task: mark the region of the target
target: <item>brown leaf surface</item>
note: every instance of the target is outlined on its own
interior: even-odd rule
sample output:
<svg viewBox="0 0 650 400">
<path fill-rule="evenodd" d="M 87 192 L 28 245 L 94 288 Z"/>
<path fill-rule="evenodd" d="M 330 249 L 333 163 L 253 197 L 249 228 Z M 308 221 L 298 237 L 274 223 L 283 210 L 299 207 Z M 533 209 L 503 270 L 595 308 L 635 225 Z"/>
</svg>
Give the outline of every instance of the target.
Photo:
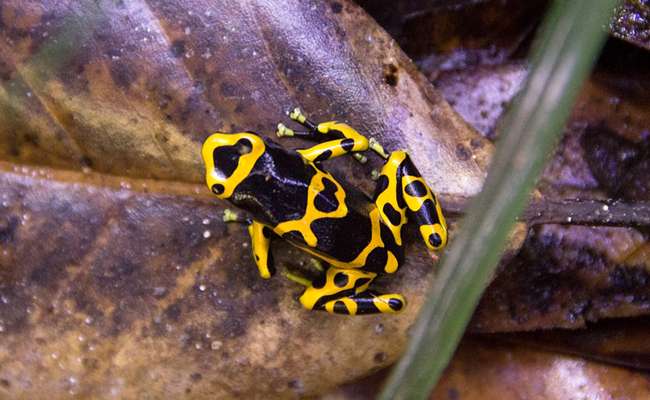
<svg viewBox="0 0 650 400">
<path fill-rule="evenodd" d="M 336 118 L 350 123 L 369 136 L 376 136 L 390 149 L 408 147 L 434 189 L 441 194 L 471 196 L 479 190 L 490 149 L 427 84 L 394 42 L 352 3 L 254 1 L 249 3 L 167 2 L 134 0 L 120 3 L 60 2 L 44 3 L 4 2 L 1 11 L 5 37 L 0 46 L 5 86 L 2 103 L 12 112 L 4 112 L 0 137 L 6 144 L 1 157 L 12 162 L 80 168 L 84 166 L 113 175 L 202 182 L 202 161 L 196 156 L 204 139 L 215 130 L 230 132 L 253 130 L 269 136 L 291 108 L 299 106 L 319 120 Z M 458 147 L 467 149 L 460 154 L 477 154 L 477 158 L 457 156 Z"/>
<path fill-rule="evenodd" d="M 650 327 L 650 317 L 644 315 L 643 317 L 622 319 L 610 319 L 587 325 L 589 329 L 580 329 L 571 331 L 557 330 L 493 335 L 497 338 L 511 340 L 515 343 L 521 343 L 534 346 L 546 350 L 579 356 L 584 358 L 641 370 L 650 371 L 650 338 L 648 334 Z"/>
<path fill-rule="evenodd" d="M 462 68 L 484 64 L 500 63 L 514 54 L 525 40 L 531 35 L 542 16 L 548 0 L 535 0 L 523 2 L 512 0 L 440 0 L 433 2 L 425 0 L 404 0 L 397 3 L 383 0 L 362 0 L 358 2 L 365 8 L 384 26 L 388 26 L 389 31 L 399 42 L 407 53 L 417 61 L 422 61 L 430 67 L 435 66 L 444 69 Z"/>
<path fill-rule="evenodd" d="M 430 398 L 435 399 L 447 398 L 516 399 L 575 399 L 594 398 L 617 399 L 640 399 L 650 397 L 650 382 L 645 374 L 618 367 L 591 362 L 578 358 L 543 352 L 533 349 L 479 339 L 470 338 L 459 349 L 456 356 L 443 375 Z"/>
<path fill-rule="evenodd" d="M 486 400 L 549 399 L 575 400 L 584 399 L 646 399 L 650 397 L 650 383 L 647 372 L 637 371 L 586 360 L 576 357 L 542 351 L 523 345 L 500 340 L 498 336 L 491 339 L 479 336 L 469 336 L 464 338 L 449 365 L 429 398 L 433 400 L 444 399 L 482 399 Z M 320 400 L 368 400 L 376 398 L 387 371 L 383 371 L 347 386 L 336 392 L 320 398 Z"/>
<path fill-rule="evenodd" d="M 240 226 L 226 225 L 220 220 L 223 209 L 194 184 L 171 187 L 165 182 L 119 180 L 108 176 L 23 168 L 13 173 L 11 165 L 1 163 L 2 211 L 0 222 L 1 263 L 0 288 L 0 360 L 3 398 L 67 398 L 72 394 L 88 398 L 139 398 L 143 396 L 177 398 L 186 395 L 195 398 L 234 397 L 251 398 L 283 398 L 324 392 L 356 376 L 387 365 L 399 355 L 406 339 L 406 329 L 417 313 L 430 269 L 421 267 L 432 264 L 423 246 L 417 243 L 407 249 L 411 255 L 402 274 L 379 282 L 379 290 L 399 289 L 411 305 L 403 314 L 389 319 L 382 315 L 354 318 L 305 311 L 297 300 L 303 288 L 285 279 L 261 280 L 254 268 L 247 231 Z M 287 245 L 277 245 L 278 264 L 300 271 L 309 258 Z M 174 194 L 197 191 L 197 195 Z"/>
<path fill-rule="evenodd" d="M 407 147 L 429 183 L 444 199 L 467 198 L 479 192 L 492 146 L 467 125 L 427 83 L 389 36 L 351 2 L 291 1 L 209 2 L 117 1 L 78 1 L 0 2 L 0 244 L 0 398 L 145 398 L 282 398 L 321 393 L 393 361 L 400 353 L 435 263 L 419 241 L 407 247 L 408 261 L 398 275 L 377 281 L 379 290 L 398 290 L 410 302 L 406 312 L 396 317 L 348 318 L 303 310 L 297 300 L 302 287 L 280 278 L 263 281 L 254 269 L 245 229 L 220 222 L 225 203 L 211 198 L 202 184 L 204 172 L 198 149 L 211 132 L 255 130 L 270 138 L 278 122 L 287 122 L 286 111 L 298 105 L 318 120 L 339 119 L 382 141 L 389 150 Z M 361 167 L 348 158 L 330 163 L 332 171 L 367 190 L 374 186 L 367 176 L 378 160 Z M 277 264 L 301 270 L 306 256 L 287 245 L 277 245 Z"/>
<path fill-rule="evenodd" d="M 647 246 L 647 237 L 633 228 L 599 228 L 552 225 L 545 225 L 533 231 L 516 257 L 502 269 L 485 293 L 471 323 L 471 330 L 489 332 L 584 327 L 586 322 L 609 317 L 623 317 L 647 314 L 650 306 L 650 276 L 648 270 L 649 260 L 645 258 L 632 259 L 632 254 Z"/>
<path fill-rule="evenodd" d="M 505 110 L 516 94 L 520 91 L 529 71 L 525 62 L 513 62 L 490 67 L 480 67 L 451 72 L 440 72 L 435 81 L 435 85 L 442 95 L 459 114 L 483 135 L 491 140 L 495 140 L 498 135 L 498 124 Z"/>
<path fill-rule="evenodd" d="M 597 360 L 633 368 L 648 368 L 647 317 L 606 319 L 594 324 L 586 322 L 606 317 L 647 314 L 650 290 L 647 231 L 628 228 L 604 228 L 548 225 L 536 229 L 515 260 L 506 265 L 488 290 L 473 323 L 473 329 L 499 330 L 548 329 L 554 325 L 581 329 L 491 335 L 492 342 L 476 336 L 465 338 L 432 398 L 436 399 L 477 398 L 495 399 L 512 398 L 650 398 L 647 372 L 610 366 L 585 360 Z M 598 69 L 584 89 L 566 133 L 540 184 L 541 193 L 553 199 L 594 199 L 621 197 L 626 201 L 647 199 L 647 141 L 648 112 L 647 53 L 631 50 L 616 40 L 610 40 Z M 463 116 L 492 132 L 494 119 L 510 100 L 502 88 L 523 72 L 521 63 L 429 74 L 438 78 L 436 85 Z M 326 399 L 371 399 L 377 392 L 383 376 L 374 375 Z M 581 358 L 567 357 L 558 353 L 572 353 Z M 539 349 L 534 350 L 521 346 L 522 342 Z M 540 352 L 541 347 L 557 354 Z M 515 340 L 516 344 L 502 341 Z M 449 59 L 462 59 L 462 55 Z"/>
<path fill-rule="evenodd" d="M 546 225 L 535 228 L 517 257 L 500 268 L 500 272 L 487 290 L 471 325 L 471 329 L 481 331 L 510 331 L 584 327 L 586 322 L 609 317 L 622 317 L 646 314 L 650 304 L 650 260 L 647 256 L 648 250 L 647 232 L 630 227 L 619 228 L 578 226 Z M 584 87 L 564 134 L 538 186 L 541 194 L 548 200 L 579 199 L 621 199 L 629 202 L 648 200 L 647 177 L 649 172 L 647 129 L 650 111 L 647 87 L 647 54 L 613 40 L 607 47 L 598 68 Z M 437 74 L 436 87 L 465 118 L 490 137 L 494 137 L 502 109 L 508 105 L 526 74 L 526 64 L 515 62 L 493 67 L 487 66 Z M 571 214 L 566 214 L 564 220 L 569 222 Z"/>
</svg>

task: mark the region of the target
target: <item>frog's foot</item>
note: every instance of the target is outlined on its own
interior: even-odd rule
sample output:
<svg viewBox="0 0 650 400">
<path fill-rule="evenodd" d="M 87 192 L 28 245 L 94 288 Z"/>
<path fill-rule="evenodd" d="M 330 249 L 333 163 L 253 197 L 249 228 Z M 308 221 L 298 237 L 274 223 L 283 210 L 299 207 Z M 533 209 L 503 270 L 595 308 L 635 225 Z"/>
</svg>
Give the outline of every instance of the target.
<svg viewBox="0 0 650 400">
<path fill-rule="evenodd" d="M 285 125 L 283 123 L 279 123 L 276 130 L 276 134 L 278 138 L 289 137 L 300 137 L 304 139 L 311 140 L 317 140 L 317 136 L 320 134 L 316 130 L 302 131 L 297 131 L 289 128 Z"/>
<path fill-rule="evenodd" d="M 301 303 L 308 309 L 324 310 L 333 313 L 352 315 L 378 313 L 399 313 L 405 308 L 405 302 L 403 297 L 397 294 L 380 295 L 366 291 L 369 285 L 377 274 L 354 269 L 342 269 L 331 266 L 325 273 L 311 283 L 300 298 Z"/>
<path fill-rule="evenodd" d="M 293 137 L 294 135 L 294 131 L 283 124 L 279 123 L 277 126 L 276 134 L 278 138 L 285 137 Z"/>
<path fill-rule="evenodd" d="M 307 128 L 311 131 L 316 130 L 317 127 L 316 124 L 309 120 L 306 116 L 300 109 L 301 108 L 295 108 L 294 110 L 290 112 L 289 117 L 293 120 L 299 123 Z"/>
<path fill-rule="evenodd" d="M 386 160 L 387 159 L 389 158 L 389 153 L 387 153 L 382 145 L 373 137 L 369 138 L 369 143 L 368 148 L 374 151 L 379 155 Z"/>
<path fill-rule="evenodd" d="M 299 123 L 304 127 L 307 128 L 307 131 L 296 131 L 289 128 L 280 122 L 277 126 L 276 135 L 281 138 L 284 137 L 301 137 L 310 140 L 318 140 L 320 135 L 317 124 L 309 120 L 302 112 L 299 108 L 295 108 L 289 115 L 291 119 Z"/>
<path fill-rule="evenodd" d="M 299 276 L 285 269 L 283 269 L 281 273 L 284 277 L 295 282 L 307 287 L 311 286 L 312 283 L 313 282 L 305 278 Z"/>
<path fill-rule="evenodd" d="M 280 273 L 286 278 L 300 284 L 304 286 L 312 286 L 312 281 L 297 275 L 293 273 L 286 269 L 285 269 Z M 310 262 L 313 267 L 319 271 L 324 273 L 326 269 L 325 265 L 323 261 L 317 258 L 311 258 Z"/>
<path fill-rule="evenodd" d="M 303 123 L 308 120 L 307 119 L 306 117 L 303 113 L 300 109 L 300 108 L 297 107 L 289 113 L 289 117 L 293 120 L 298 122 L 302 124 Z"/>
<path fill-rule="evenodd" d="M 225 209 L 223 216 L 223 221 L 227 223 L 242 223 L 248 225 L 248 229 L 251 239 L 253 255 L 261 277 L 267 279 L 274 275 L 276 271 L 274 264 L 273 255 L 270 249 L 271 242 L 273 237 L 273 233 L 272 229 L 249 218 L 240 216 L 239 214 L 230 209 Z"/>
<path fill-rule="evenodd" d="M 358 152 L 353 152 L 352 155 L 356 161 L 357 160 L 360 164 L 365 164 L 367 161 L 367 157 L 364 155 Z"/>
<path fill-rule="evenodd" d="M 250 218 L 244 217 L 240 215 L 234 211 L 230 209 L 225 209 L 223 215 L 223 221 L 227 223 L 232 222 L 245 223 L 243 224 L 251 225 L 254 223 L 253 222 Z"/>
<path fill-rule="evenodd" d="M 325 272 L 325 268 L 326 269 L 322 260 L 315 258 L 311 258 L 310 262 L 313 267 L 322 272 Z"/>
</svg>

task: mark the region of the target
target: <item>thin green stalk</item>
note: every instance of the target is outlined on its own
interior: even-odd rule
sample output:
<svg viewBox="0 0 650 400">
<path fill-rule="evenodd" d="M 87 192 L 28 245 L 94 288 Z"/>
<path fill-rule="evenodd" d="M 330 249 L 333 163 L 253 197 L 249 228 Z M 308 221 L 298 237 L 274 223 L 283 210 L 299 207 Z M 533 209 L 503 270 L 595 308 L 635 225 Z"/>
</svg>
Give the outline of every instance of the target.
<svg viewBox="0 0 650 400">
<path fill-rule="evenodd" d="M 493 273 L 507 240 L 508 235 L 528 201 L 529 195 L 560 133 L 581 86 L 594 64 L 606 36 L 605 25 L 617 2 L 613 0 L 557 0 L 552 3 L 532 49 L 532 69 L 526 86 L 505 118 L 502 136 L 482 192 L 474 201 L 461 225 L 460 233 L 452 242 L 414 327 L 412 337 L 402 358 L 394 368 L 380 396 L 379 400 L 426 399 L 454 352 L 489 278 Z"/>
</svg>

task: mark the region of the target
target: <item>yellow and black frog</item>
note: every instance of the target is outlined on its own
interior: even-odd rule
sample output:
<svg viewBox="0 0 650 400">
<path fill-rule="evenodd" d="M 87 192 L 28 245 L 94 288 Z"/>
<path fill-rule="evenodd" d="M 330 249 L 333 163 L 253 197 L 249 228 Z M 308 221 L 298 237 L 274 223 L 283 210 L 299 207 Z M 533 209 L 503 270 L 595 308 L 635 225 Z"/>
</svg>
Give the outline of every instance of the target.
<svg viewBox="0 0 650 400">
<path fill-rule="evenodd" d="M 296 132 L 279 123 L 277 137 L 299 137 L 319 142 L 314 147 L 298 150 L 288 150 L 271 140 L 265 140 L 252 132 L 229 134 L 216 133 L 207 139 L 202 150 L 207 172 L 207 185 L 216 196 L 226 199 L 251 215 L 252 219 L 227 211 L 223 220 L 243 222 L 249 225 L 253 254 L 261 276 L 268 279 L 276 273 L 270 246 L 272 239 L 280 237 L 326 262 L 326 268 L 319 262 L 314 263 L 323 271 L 313 282 L 285 271 L 285 276 L 308 287 L 299 299 L 305 307 L 341 314 L 400 313 L 406 305 L 400 294 L 379 294 L 367 289 L 377 274 L 391 274 L 398 270 L 404 259 L 403 229 L 409 217 L 414 219 L 427 246 L 435 250 L 444 247 L 447 241 L 446 223 L 436 198 L 405 151 L 396 151 L 388 154 L 377 141 L 366 138 L 344 123 L 334 121 L 316 124 L 307 119 L 299 109 L 295 109 L 289 116 L 307 129 Z M 386 160 L 377 180 L 377 186 L 372 199 L 355 187 L 338 181 L 321 167 L 323 161 L 349 153 L 363 163 L 366 159 L 362 152 L 371 149 Z"/>
</svg>

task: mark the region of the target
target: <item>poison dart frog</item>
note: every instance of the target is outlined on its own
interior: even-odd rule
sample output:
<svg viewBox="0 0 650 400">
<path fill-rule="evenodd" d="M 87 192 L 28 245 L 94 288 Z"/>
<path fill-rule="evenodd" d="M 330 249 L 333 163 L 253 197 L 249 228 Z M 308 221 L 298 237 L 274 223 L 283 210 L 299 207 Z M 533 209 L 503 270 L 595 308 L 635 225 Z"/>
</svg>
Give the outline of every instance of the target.
<svg viewBox="0 0 650 400">
<path fill-rule="evenodd" d="M 392 274 L 402 265 L 404 258 L 403 231 L 408 218 L 415 220 L 424 241 L 429 248 L 436 250 L 445 246 L 447 241 L 447 226 L 436 197 L 423 179 L 406 151 L 396 151 L 388 154 L 376 140 L 366 138 L 346 124 L 334 121 L 317 124 L 309 120 L 298 108 L 289 117 L 304 127 L 304 131 L 295 131 L 279 123 L 277 137 L 299 137 L 317 142 L 313 147 L 290 151 L 272 140 L 263 139 L 253 132 L 230 134 L 217 133 L 209 137 L 203 145 L 202 154 L 207 170 L 206 179 L 209 189 L 218 197 L 225 199 L 251 215 L 252 220 L 227 210 L 223 220 L 247 223 L 252 240 L 252 251 L 261 276 L 268 279 L 276 273 L 270 246 L 272 239 L 281 238 L 326 262 L 327 269 L 319 261 L 315 263 L 321 271 L 318 278 L 311 281 L 286 271 L 285 276 L 307 287 L 299 300 L 305 308 L 350 315 L 380 313 L 395 314 L 404 310 L 406 303 L 400 294 L 379 294 L 367 289 L 377 274 Z M 377 179 L 376 189 L 372 199 L 359 189 L 336 179 L 322 167 L 324 161 L 350 153 L 362 163 L 367 159 L 361 153 L 370 149 L 386 160 Z"/>
</svg>

